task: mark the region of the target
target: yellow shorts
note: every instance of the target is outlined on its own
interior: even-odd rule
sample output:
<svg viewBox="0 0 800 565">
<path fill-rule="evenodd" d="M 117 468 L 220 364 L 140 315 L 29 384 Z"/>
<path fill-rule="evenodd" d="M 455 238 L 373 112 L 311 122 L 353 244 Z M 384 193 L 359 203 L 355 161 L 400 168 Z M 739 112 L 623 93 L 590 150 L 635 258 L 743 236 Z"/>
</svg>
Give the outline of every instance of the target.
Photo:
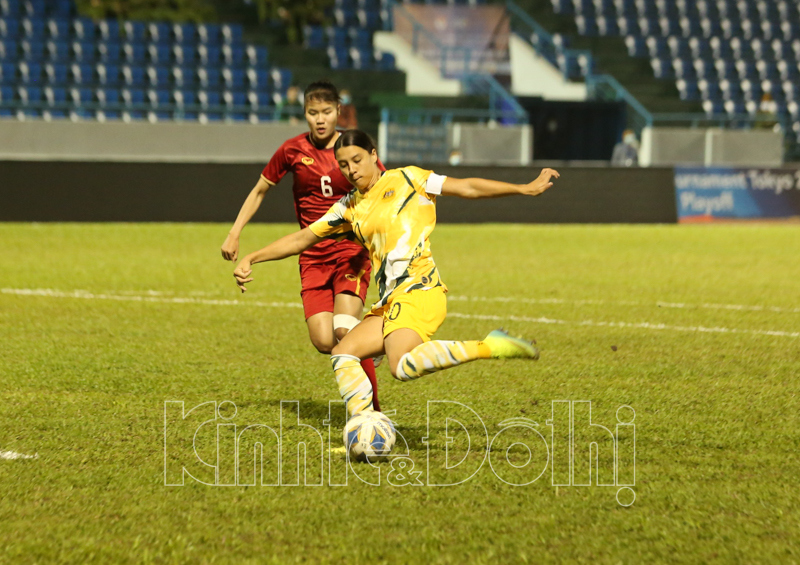
<svg viewBox="0 0 800 565">
<path fill-rule="evenodd" d="M 383 318 L 383 334 L 384 338 L 397 329 L 406 328 L 415 331 L 424 342 L 430 341 L 431 336 L 436 332 L 443 322 L 447 312 L 445 291 L 443 287 L 436 287 L 428 290 L 415 290 L 395 296 L 388 304 L 370 311 L 365 317 L 378 316 Z"/>
</svg>

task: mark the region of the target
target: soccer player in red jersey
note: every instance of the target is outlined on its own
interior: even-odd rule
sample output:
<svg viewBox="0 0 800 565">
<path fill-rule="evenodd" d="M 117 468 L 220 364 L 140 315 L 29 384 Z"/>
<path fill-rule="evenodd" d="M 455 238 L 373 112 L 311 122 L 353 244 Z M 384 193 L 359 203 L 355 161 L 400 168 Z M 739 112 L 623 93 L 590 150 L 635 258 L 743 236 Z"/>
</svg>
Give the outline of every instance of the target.
<svg viewBox="0 0 800 565">
<path fill-rule="evenodd" d="M 340 134 L 336 129 L 340 108 L 339 92 L 334 85 L 324 80 L 310 84 L 304 94 L 304 109 L 309 131 L 286 141 L 271 158 L 257 183 L 245 201 L 221 249 L 223 258 L 236 262 L 238 254 L 240 233 L 259 207 L 267 191 L 276 184 L 290 171 L 293 175 L 293 190 L 296 215 L 301 229 L 306 227 L 324 215 L 334 203 L 353 189 L 341 172 L 334 155 L 333 147 Z M 354 242 L 326 240 L 301 253 L 299 260 L 304 311 L 311 342 L 319 352 L 329 354 L 333 348 L 361 319 L 370 276 L 371 266 L 367 250 Z M 361 362 L 376 393 L 377 388 L 374 364 L 371 358 Z M 373 399 L 375 409 L 380 410 L 376 394 Z"/>
</svg>

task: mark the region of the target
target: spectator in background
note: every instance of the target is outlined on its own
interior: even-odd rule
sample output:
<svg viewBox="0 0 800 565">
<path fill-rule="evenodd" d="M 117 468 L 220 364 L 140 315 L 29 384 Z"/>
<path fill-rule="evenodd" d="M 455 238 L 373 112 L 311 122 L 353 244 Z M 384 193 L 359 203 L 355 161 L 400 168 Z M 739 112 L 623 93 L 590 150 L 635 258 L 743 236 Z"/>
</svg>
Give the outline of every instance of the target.
<svg viewBox="0 0 800 565">
<path fill-rule="evenodd" d="M 638 152 L 639 144 L 634 131 L 630 129 L 623 130 L 621 141 L 615 145 L 612 155 L 611 164 L 615 166 L 622 166 L 629 167 L 638 165 Z"/>
<path fill-rule="evenodd" d="M 349 90 L 343 88 L 340 93 L 341 107 L 337 126 L 341 129 L 358 129 L 358 124 L 357 111 L 352 102 L 352 96 Z"/>
<path fill-rule="evenodd" d="M 286 95 L 280 98 L 276 103 L 277 109 L 283 119 L 287 120 L 294 125 L 300 123 L 298 116 L 303 113 L 303 102 L 301 93 L 297 86 L 292 85 L 287 90 Z"/>
<path fill-rule="evenodd" d="M 778 131 L 781 129 L 775 126 L 778 126 L 777 111 L 778 109 L 777 104 L 769 92 L 765 92 L 762 96 L 759 105 L 758 110 L 755 116 L 756 120 L 755 126 L 758 128 L 768 129 Z"/>
</svg>

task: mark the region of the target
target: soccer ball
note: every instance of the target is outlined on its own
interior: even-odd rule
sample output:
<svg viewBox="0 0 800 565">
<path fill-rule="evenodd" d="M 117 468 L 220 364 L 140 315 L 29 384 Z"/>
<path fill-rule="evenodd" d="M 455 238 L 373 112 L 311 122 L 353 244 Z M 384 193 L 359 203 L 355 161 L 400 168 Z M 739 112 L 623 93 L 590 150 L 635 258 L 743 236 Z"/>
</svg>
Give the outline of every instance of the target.
<svg viewBox="0 0 800 565">
<path fill-rule="evenodd" d="M 364 411 L 354 416 L 348 421 L 343 430 L 343 438 L 345 446 L 349 451 L 351 460 L 355 460 L 363 462 L 371 461 L 389 454 L 394 446 L 396 439 L 396 432 L 390 419 L 380 412 L 374 411 Z"/>
</svg>

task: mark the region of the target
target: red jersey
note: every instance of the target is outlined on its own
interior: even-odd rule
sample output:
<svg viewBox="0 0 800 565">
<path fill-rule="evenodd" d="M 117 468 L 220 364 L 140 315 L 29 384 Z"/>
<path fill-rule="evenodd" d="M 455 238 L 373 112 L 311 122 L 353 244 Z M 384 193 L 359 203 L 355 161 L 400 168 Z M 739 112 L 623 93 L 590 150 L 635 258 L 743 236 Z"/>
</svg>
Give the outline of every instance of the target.
<svg viewBox="0 0 800 565">
<path fill-rule="evenodd" d="M 293 172 L 293 193 L 296 216 L 301 229 L 306 227 L 324 215 L 332 205 L 352 190 L 352 186 L 342 174 L 335 159 L 333 149 L 319 149 L 311 142 L 309 133 L 305 133 L 285 141 L 272 157 L 262 173 L 262 177 L 276 185 L 289 172 Z M 317 244 L 300 255 L 299 264 L 305 264 L 336 261 L 366 252 L 359 244 L 348 241 L 325 240 Z M 384 170 L 383 164 L 379 162 L 379 167 Z"/>
</svg>

